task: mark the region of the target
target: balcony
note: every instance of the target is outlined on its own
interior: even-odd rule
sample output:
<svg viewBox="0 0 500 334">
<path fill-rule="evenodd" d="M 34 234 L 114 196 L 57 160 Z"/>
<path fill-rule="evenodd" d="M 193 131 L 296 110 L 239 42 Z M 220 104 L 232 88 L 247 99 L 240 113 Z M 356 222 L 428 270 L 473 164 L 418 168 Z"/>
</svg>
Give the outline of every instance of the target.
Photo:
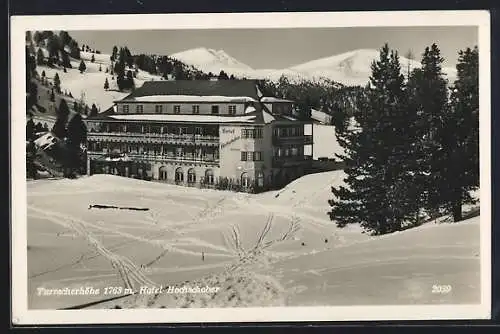
<svg viewBox="0 0 500 334">
<path fill-rule="evenodd" d="M 313 139 L 312 135 L 302 135 L 300 136 L 273 136 L 273 145 L 291 144 L 300 145 L 309 145 L 313 144 Z"/>
<path fill-rule="evenodd" d="M 312 156 L 306 155 L 302 156 L 291 156 L 273 157 L 273 161 L 272 164 L 274 168 L 288 167 L 295 166 L 312 163 Z"/>
<path fill-rule="evenodd" d="M 87 135 L 87 140 L 96 141 L 126 142 L 131 143 L 152 143 L 161 144 L 165 143 L 172 144 L 192 144 L 219 145 L 219 136 L 208 136 L 188 134 L 179 135 L 169 134 L 147 133 L 134 133 L 112 132 L 89 132 Z"/>
<path fill-rule="evenodd" d="M 219 159 L 212 155 L 208 155 L 203 157 L 198 157 L 192 154 L 186 154 L 183 156 L 178 156 L 162 154 L 148 153 L 123 153 L 127 158 L 131 160 L 142 161 L 160 161 L 174 163 L 198 163 L 210 165 L 215 166 L 219 166 Z M 99 151 L 100 152 L 92 151 L 88 151 L 87 154 L 91 159 L 103 158 L 105 156 L 110 154 L 109 152 Z"/>
</svg>

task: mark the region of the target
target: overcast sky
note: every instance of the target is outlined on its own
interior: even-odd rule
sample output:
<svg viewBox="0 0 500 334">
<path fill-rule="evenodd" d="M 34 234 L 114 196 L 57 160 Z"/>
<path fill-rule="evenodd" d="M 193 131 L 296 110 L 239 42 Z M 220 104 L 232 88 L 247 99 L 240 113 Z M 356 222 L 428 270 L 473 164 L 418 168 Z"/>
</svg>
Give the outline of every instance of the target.
<svg viewBox="0 0 500 334">
<path fill-rule="evenodd" d="M 358 49 L 378 49 L 386 42 L 403 56 L 411 49 L 418 60 L 425 47 L 435 42 L 440 49 L 445 60 L 445 66 L 455 66 L 458 50 L 477 45 L 478 35 L 477 27 L 460 26 L 462 27 L 375 27 L 329 28 L 271 29 L 227 29 L 179 30 L 162 30 L 148 31 L 144 30 L 122 31 L 72 31 L 68 32 L 81 44 L 86 44 L 105 53 L 111 53 L 113 45 L 127 46 L 133 54 L 145 53 L 167 55 L 193 48 L 202 47 L 222 50 L 242 62 L 256 69 L 267 68 L 284 68 L 312 60 Z"/>
</svg>

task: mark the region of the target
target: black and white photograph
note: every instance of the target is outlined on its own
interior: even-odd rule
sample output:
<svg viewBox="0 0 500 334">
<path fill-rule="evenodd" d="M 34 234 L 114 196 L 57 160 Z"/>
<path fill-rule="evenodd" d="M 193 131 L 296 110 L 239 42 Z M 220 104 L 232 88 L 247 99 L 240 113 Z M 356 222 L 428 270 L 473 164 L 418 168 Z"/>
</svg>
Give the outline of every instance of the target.
<svg viewBox="0 0 500 334">
<path fill-rule="evenodd" d="M 12 17 L 11 55 L 12 221 L 13 323 L 60 323 L 389 320 L 394 319 L 487 319 L 490 315 L 491 271 L 489 14 L 481 11 L 430 12 L 290 13 L 73 16 Z"/>
</svg>

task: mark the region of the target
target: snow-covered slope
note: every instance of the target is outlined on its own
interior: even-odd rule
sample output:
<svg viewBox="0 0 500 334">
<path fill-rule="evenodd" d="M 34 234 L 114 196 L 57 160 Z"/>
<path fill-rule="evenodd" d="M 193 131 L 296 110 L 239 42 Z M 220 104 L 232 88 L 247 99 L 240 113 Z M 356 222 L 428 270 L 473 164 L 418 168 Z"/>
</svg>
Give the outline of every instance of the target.
<svg viewBox="0 0 500 334">
<path fill-rule="evenodd" d="M 430 304 L 476 303 L 480 301 L 479 252 L 479 217 L 455 224 L 429 223 L 417 228 L 380 237 L 367 236 L 356 224 L 340 229 L 328 217 L 328 201 L 332 196 L 330 187 L 341 185 L 345 176 L 342 170 L 308 175 L 296 180 L 282 190 L 253 195 L 183 187 L 106 175 L 96 175 L 73 180 L 38 180 L 27 183 L 27 203 L 28 303 L 30 308 L 50 308 L 67 307 L 108 298 L 102 294 L 82 296 L 46 296 L 37 294 L 39 289 L 92 287 L 97 290 L 109 286 L 138 288 L 160 286 L 220 287 L 219 293 L 139 295 L 96 305 L 97 308 L 132 307 L 189 307 L 349 305 Z M 452 285 L 454 291 L 449 294 L 432 294 L 432 284 Z M 89 208 L 96 204 L 120 207 L 142 207 L 149 211 Z"/>
<path fill-rule="evenodd" d="M 117 91 L 116 76 L 113 77 L 110 73 L 106 73 L 106 69 L 111 67 L 110 54 L 93 54 L 95 61 L 91 63 L 92 53 L 80 51 L 81 59 L 85 62 L 86 68 L 85 73 L 80 73 L 78 69 L 81 60 L 71 59 L 72 68 L 68 68 L 66 73 L 59 67 L 37 66 L 37 70 L 40 76 L 43 70 L 50 82 L 52 82 L 56 72 L 59 76 L 61 81 L 61 88 L 63 92 L 67 91 L 71 92 L 72 96 L 77 99 L 82 99 L 89 107 L 95 103 L 98 108 L 103 111 L 112 106 L 114 101 L 122 98 L 130 93 Z M 145 81 L 156 80 L 160 80 L 160 76 L 155 76 L 140 70 L 134 80 L 136 87 L 140 87 Z M 108 78 L 109 89 L 105 91 L 104 86 L 105 79 Z M 47 57 L 49 52 L 42 48 Z"/>
<path fill-rule="evenodd" d="M 187 64 L 192 65 L 207 73 L 211 72 L 216 75 L 222 70 L 230 74 L 240 74 L 244 75 L 252 71 L 251 67 L 237 60 L 222 50 L 218 50 L 203 48 L 196 48 L 172 54 L 171 57 Z"/>
<path fill-rule="evenodd" d="M 325 77 L 346 84 L 350 84 L 363 85 L 367 83 L 371 74 L 371 63 L 379 58 L 379 51 L 374 49 L 359 49 L 337 55 L 322 58 L 301 64 L 291 67 L 292 70 L 305 73 L 313 77 Z M 420 61 L 412 60 L 400 56 L 399 59 L 402 69 L 402 73 L 406 75 L 408 68 L 413 69 L 421 67 Z M 444 68 L 443 70 L 450 78 L 454 78 L 456 71 L 452 68 Z"/>
</svg>

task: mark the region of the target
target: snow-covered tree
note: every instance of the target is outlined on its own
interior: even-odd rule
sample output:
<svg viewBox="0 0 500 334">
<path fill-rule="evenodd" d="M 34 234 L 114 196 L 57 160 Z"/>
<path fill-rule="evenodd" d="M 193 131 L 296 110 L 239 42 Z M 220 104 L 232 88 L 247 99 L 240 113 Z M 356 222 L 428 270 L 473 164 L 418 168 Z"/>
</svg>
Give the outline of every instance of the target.
<svg viewBox="0 0 500 334">
<path fill-rule="evenodd" d="M 442 149 L 440 175 L 436 179 L 440 186 L 441 201 L 444 208 L 453 215 L 454 222 L 462 220 L 462 204 L 474 202 L 469 192 L 479 186 L 479 53 L 477 47 L 460 51 L 457 66 L 457 79 L 454 83 L 450 98 L 450 109 L 444 116 L 444 128 L 440 137 Z"/>
<path fill-rule="evenodd" d="M 373 234 L 383 234 L 401 230 L 405 222 L 414 218 L 416 209 L 413 203 L 407 201 L 408 184 L 412 182 L 412 175 L 407 173 L 408 148 L 411 144 L 407 131 L 409 127 L 409 120 L 407 116 L 407 98 L 399 58 L 396 52 L 390 51 L 387 43 L 380 51 L 380 58 L 372 64 L 372 73 L 366 93 L 366 100 L 360 102 L 360 111 L 355 118 L 361 129 L 347 132 L 340 141 L 346 153 L 338 156 L 346 163 L 346 186 L 332 187 L 333 199 L 328 202 L 332 208 L 328 215 L 340 227 L 353 223 L 360 223 L 363 228 Z"/>
<path fill-rule="evenodd" d="M 416 199 L 430 214 L 436 214 L 439 210 L 441 194 L 439 188 L 440 169 L 444 167 L 440 157 L 442 153 L 439 137 L 443 130 L 443 116 L 447 113 L 448 105 L 447 81 L 442 71 L 442 64 L 444 60 L 441 56 L 437 44 L 425 49 L 421 62 L 421 68 L 413 70 L 408 81 L 409 105 L 409 114 L 413 116 L 413 130 L 415 145 L 412 146 L 414 181 L 412 185 L 414 191 L 421 195 Z"/>
</svg>

